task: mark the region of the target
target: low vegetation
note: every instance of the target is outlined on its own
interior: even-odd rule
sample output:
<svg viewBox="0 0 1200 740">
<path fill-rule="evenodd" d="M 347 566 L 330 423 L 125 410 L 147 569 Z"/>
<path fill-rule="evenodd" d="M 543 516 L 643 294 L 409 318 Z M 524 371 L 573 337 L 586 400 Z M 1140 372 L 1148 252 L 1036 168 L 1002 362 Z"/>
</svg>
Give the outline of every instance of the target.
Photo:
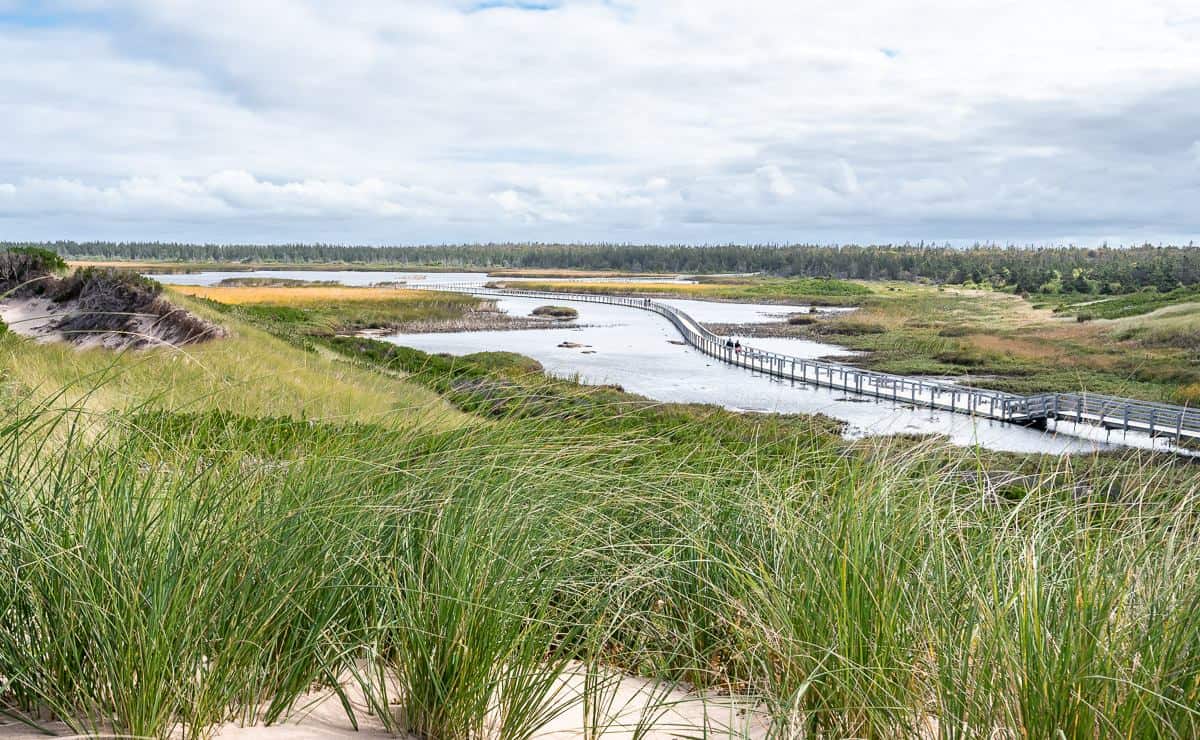
<svg viewBox="0 0 1200 740">
<path fill-rule="evenodd" d="M 571 320 L 578 317 L 578 311 L 574 308 L 565 306 L 547 305 L 535 308 L 531 313 L 534 316 L 563 320 Z"/>
<path fill-rule="evenodd" d="M 22 314 L 31 313 L 34 317 L 22 319 L 21 331 L 47 337 L 57 337 L 76 344 L 99 343 L 109 347 L 142 347 L 154 344 L 181 346 L 207 341 L 224 335 L 219 327 L 177 307 L 161 296 L 162 285 L 132 272 L 110 268 L 86 267 L 66 273 L 65 264 L 55 254 L 35 249 L 19 249 L 0 254 L 0 302 L 13 306 Z"/>
<path fill-rule="evenodd" d="M 224 324 L 231 338 L 190 348 L 114 354 L 0 339 L 0 614 L 0 711 L 36 728 L 63 721 L 72 732 L 145 737 L 205 737 L 226 722 L 276 723 L 303 711 L 315 690 L 339 696 L 356 723 L 369 719 L 348 700 L 360 694 L 383 727 L 430 740 L 530 738 L 564 716 L 581 737 L 612 729 L 613 687 L 627 675 L 749 699 L 750 713 L 692 717 L 690 726 L 661 726 L 671 700 L 665 690 L 643 693 L 634 735 L 737 736 L 750 730 L 776 737 L 1195 737 L 1200 731 L 1200 473 L 1185 460 L 1138 451 L 1066 459 L 951 449 L 933 440 L 842 441 L 833 422 L 803 417 L 740 415 L 709 407 L 671 405 L 543 376 L 535 362 L 503 352 L 451 358 L 362 338 L 308 332 L 337 316 L 249 302 L 227 307 L 177 294 L 188 309 Z M 937 337 L 967 307 L 954 295 L 886 290 L 857 316 L 817 320 L 885 327 L 867 339 Z M 1008 295 L 966 329 L 1027 309 L 1029 321 L 1051 320 Z M 442 311 L 436 295 L 392 293 L 415 311 Z"/>
<path fill-rule="evenodd" d="M 1054 310 L 1056 314 L 1070 315 L 1092 319 L 1117 319 L 1146 314 L 1168 306 L 1200 302 L 1200 288 L 1178 288 L 1163 293 L 1151 288 L 1132 293 L 1101 298 L 1091 294 L 1076 294 L 1068 296 L 1037 296 L 1033 300 L 1042 302 L 1046 305 L 1055 305 Z"/>
<path fill-rule="evenodd" d="M 332 288 L 339 287 L 338 282 L 329 280 L 315 281 L 291 278 L 267 277 L 233 277 L 221 279 L 215 287 L 234 287 L 253 288 L 276 287 L 323 287 Z"/>
<path fill-rule="evenodd" d="M 1172 403 L 1194 403 L 1187 387 L 1200 382 L 1200 369 L 1194 361 L 1200 326 L 1195 304 L 1180 304 L 1145 315 L 1119 319 L 1081 322 L 1033 305 L 1023 298 L 1001 292 L 929 287 L 900 283 L 871 283 L 874 291 L 855 312 L 828 315 L 814 314 L 773 333 L 817 339 L 864 352 L 848 362 L 898 374 L 966 377 L 972 385 L 1029 394 L 1051 391 L 1072 392 L 1086 391 Z M 741 328 L 743 336 L 772 329 L 751 326 Z M 728 334 L 734 328 L 719 327 Z"/>
<path fill-rule="evenodd" d="M 748 278 L 707 278 L 697 283 L 640 281 L 632 282 L 611 281 L 586 283 L 563 281 L 523 281 L 519 283 L 506 283 L 497 280 L 494 285 L 520 289 L 599 294 L 610 294 L 724 300 L 751 301 L 820 305 L 856 305 L 873 292 L 861 284 L 839 280 L 802 278 L 794 279 Z"/>
<path fill-rule="evenodd" d="M 314 688 L 361 692 L 388 727 L 430 738 L 529 737 L 553 717 L 568 715 L 576 727 L 604 725 L 606 680 L 583 682 L 579 694 L 553 691 L 568 674 L 645 676 L 754 697 L 757 721 L 781 738 L 807 733 L 864 737 L 922 736 L 937 728 L 957 734 L 1191 736 L 1198 731 L 1200 572 L 1194 471 L 1134 454 L 1120 459 L 1042 460 L 956 453 L 936 445 L 849 445 L 803 418 L 741 416 L 709 408 L 668 406 L 548 379 L 514 357 L 446 358 L 352 337 L 319 341 L 382 382 L 417 382 L 489 421 L 446 428 L 382 424 L 370 415 L 318 420 L 266 411 L 170 410 L 136 402 L 120 416 L 103 417 L 13 394 L 0 442 L 5 477 L 0 558 L 14 570 L 0 585 L 0 673 L 6 677 L 5 711 L 35 725 L 64 719 L 75 732 L 199 736 L 230 720 L 279 721 Z M 668 708 L 661 692 L 643 712 L 647 725 Z M 679 734 L 705 733 L 702 718 Z"/>
<path fill-rule="evenodd" d="M 56 253 L 47 250 L 29 247 L 14 247 L 0 253 L 0 299 L 18 298 L 43 294 L 58 275 L 66 270 L 66 264 Z"/>
<path fill-rule="evenodd" d="M 479 306 L 481 301 L 468 295 L 388 288 L 366 288 L 335 286 L 277 286 L 253 287 L 173 286 L 172 291 L 209 301 L 215 308 L 274 329 L 279 332 L 309 335 L 327 335 L 373 329 L 392 329 L 416 320 L 448 320 L 461 318 L 464 313 Z"/>
</svg>

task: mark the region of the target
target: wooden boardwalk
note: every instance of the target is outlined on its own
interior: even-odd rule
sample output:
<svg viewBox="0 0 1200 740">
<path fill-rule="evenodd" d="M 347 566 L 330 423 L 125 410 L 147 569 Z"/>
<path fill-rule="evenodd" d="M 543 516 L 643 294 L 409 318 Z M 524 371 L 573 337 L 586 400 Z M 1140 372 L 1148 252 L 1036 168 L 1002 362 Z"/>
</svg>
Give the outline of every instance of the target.
<svg viewBox="0 0 1200 740">
<path fill-rule="evenodd" d="M 711 332 L 683 311 L 651 299 L 607 295 L 490 288 L 467 284 L 406 285 L 413 289 L 464 292 L 486 296 L 508 296 L 615 305 L 655 312 L 672 323 L 688 345 L 705 354 L 732 365 L 779 378 L 917 406 L 951 411 L 1010 423 L 1044 428 L 1049 420 L 1094 424 L 1110 430 L 1132 431 L 1176 440 L 1200 440 L 1200 410 L 1086 393 L 1057 393 L 1026 396 L 861 369 L 839 363 L 795 357 L 743 345 L 741 353 L 726 345 L 727 340 Z"/>
</svg>

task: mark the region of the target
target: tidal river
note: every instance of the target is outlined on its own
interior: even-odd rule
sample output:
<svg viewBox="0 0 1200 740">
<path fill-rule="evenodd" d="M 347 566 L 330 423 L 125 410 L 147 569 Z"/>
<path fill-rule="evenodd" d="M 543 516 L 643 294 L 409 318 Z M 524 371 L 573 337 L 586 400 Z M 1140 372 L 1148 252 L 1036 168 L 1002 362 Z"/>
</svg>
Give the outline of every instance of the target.
<svg viewBox="0 0 1200 740">
<path fill-rule="evenodd" d="M 387 336 L 386 341 L 430 352 L 460 354 L 500 350 L 520 353 L 538 360 L 548 373 L 593 384 L 616 384 L 635 394 L 667 402 L 708 403 L 747 413 L 823 414 L 846 423 L 846 437 L 905 434 L 940 434 L 959 445 L 978 445 L 997 450 L 1059 454 L 1096 451 L 1122 445 L 1143 447 L 1160 446 L 1144 435 L 1109 433 L 1093 426 L 1062 423 L 1044 431 L 886 400 L 874 399 L 776 378 L 724 364 L 683 344 L 674 327 L 662 317 L 646 311 L 602 304 L 567 302 L 579 311 L 578 328 L 414 334 Z M 260 272 L 153 275 L 166 284 L 213 284 L 227 277 L 278 277 L 333 281 L 354 285 L 407 280 L 426 284 L 484 284 L 488 279 L 484 273 Z M 703 323 L 741 324 L 780 321 L 786 314 L 806 309 L 784 306 L 663 299 Z M 853 354 L 838 346 L 802 340 L 757 338 L 746 341 L 757 348 L 805 358 L 833 358 Z M 544 299 L 499 297 L 499 309 L 522 317 L 548 302 Z"/>
</svg>

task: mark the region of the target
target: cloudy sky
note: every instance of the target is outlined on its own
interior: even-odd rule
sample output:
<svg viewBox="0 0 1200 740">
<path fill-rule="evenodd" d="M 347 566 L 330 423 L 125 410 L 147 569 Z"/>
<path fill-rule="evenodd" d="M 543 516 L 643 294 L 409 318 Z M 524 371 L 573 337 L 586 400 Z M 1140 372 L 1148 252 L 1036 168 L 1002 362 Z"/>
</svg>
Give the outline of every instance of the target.
<svg viewBox="0 0 1200 740">
<path fill-rule="evenodd" d="M 176 0 L 0 0 L 0 239 L 94 238 L 280 242 L 407 243 L 507 240 L 658 242 L 1064 242 L 1200 241 L 1200 5 L 1194 0 Z"/>
</svg>

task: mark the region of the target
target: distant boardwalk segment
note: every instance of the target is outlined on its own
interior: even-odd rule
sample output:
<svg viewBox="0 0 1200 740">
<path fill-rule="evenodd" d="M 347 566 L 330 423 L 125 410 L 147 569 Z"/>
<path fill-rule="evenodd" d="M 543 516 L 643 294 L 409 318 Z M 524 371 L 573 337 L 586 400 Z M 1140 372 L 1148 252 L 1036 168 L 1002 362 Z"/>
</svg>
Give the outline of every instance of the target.
<svg viewBox="0 0 1200 740">
<path fill-rule="evenodd" d="M 471 284 L 449 283 L 405 286 L 415 289 L 474 293 L 479 295 L 525 297 L 615 305 L 656 312 L 672 323 L 690 346 L 721 361 L 768 375 L 857 394 L 1017 424 L 1044 428 L 1049 420 L 1091 424 L 1113 430 L 1133 431 L 1176 440 L 1200 440 L 1200 411 L 1185 407 L 1086 393 L 1053 393 L 1025 396 L 861 369 L 839 363 L 800 358 L 742 345 L 740 353 L 683 311 L 647 298 L 483 287 Z"/>
</svg>

